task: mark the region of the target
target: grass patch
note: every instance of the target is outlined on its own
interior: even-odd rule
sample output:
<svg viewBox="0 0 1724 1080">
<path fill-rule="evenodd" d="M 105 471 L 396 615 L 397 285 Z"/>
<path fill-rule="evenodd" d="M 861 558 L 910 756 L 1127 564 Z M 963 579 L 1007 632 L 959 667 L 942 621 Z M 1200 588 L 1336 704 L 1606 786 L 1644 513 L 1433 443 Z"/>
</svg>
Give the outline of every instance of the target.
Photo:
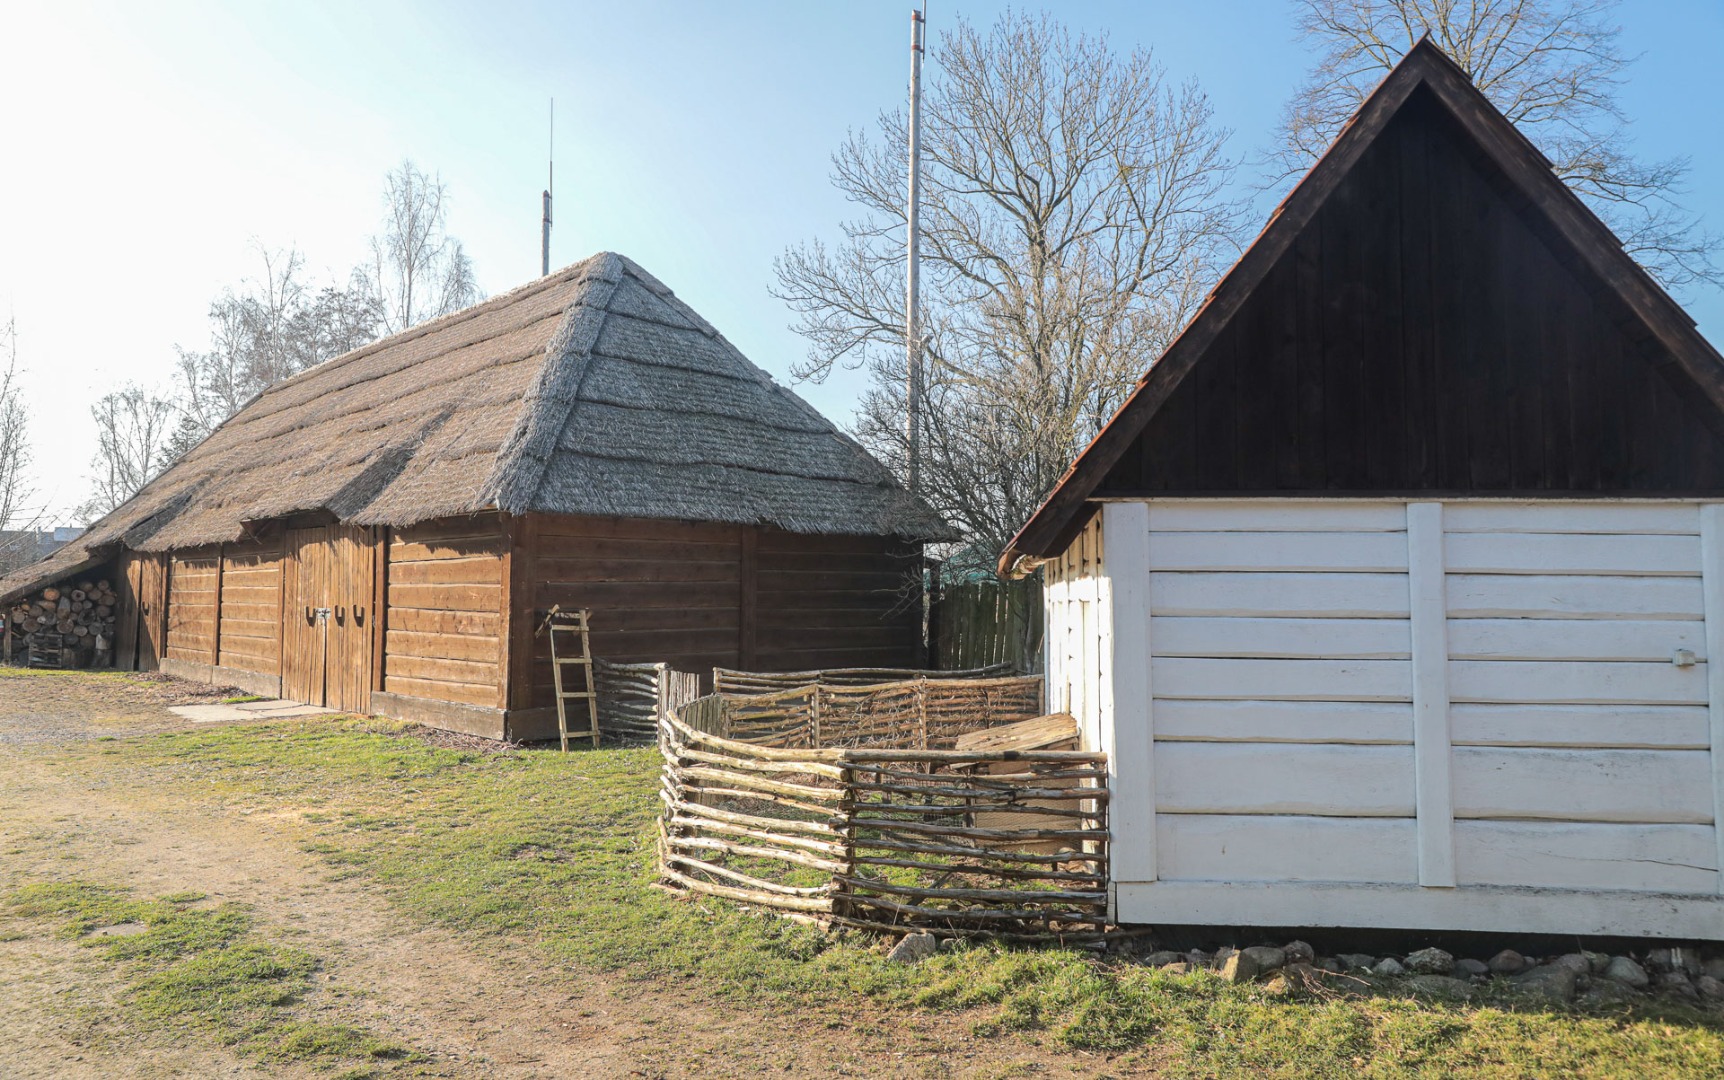
<svg viewBox="0 0 1724 1080">
<path fill-rule="evenodd" d="M 233 705 L 268 700 L 264 696 L 252 694 L 241 694 L 221 699 L 220 704 Z"/>
<path fill-rule="evenodd" d="M 548 965 L 605 970 L 686 993 L 707 993 L 742 1007 L 783 1006 L 815 1016 L 842 1017 L 857 998 L 888 1010 L 977 1009 L 979 1034 L 1024 1030 L 1078 1051 L 1152 1055 L 1159 1068 L 1184 1076 L 1718 1076 L 1724 1056 L 1724 1018 L 1659 1001 L 1607 1012 L 1559 1008 L 1504 996 L 1461 1005 L 1431 1003 L 1388 992 L 1313 998 L 1279 997 L 1258 986 L 1233 987 L 1207 975 L 1176 976 L 1071 950 L 958 949 L 913 968 L 888 964 L 873 937 L 833 935 L 713 900 L 681 901 L 652 888 L 658 758 L 655 748 L 549 753 L 488 754 L 427 745 L 393 722 L 351 720 L 172 733 L 68 752 L 103 756 L 103 768 L 133 769 L 143 782 L 195 785 L 202 797 L 300 815 L 308 846 L 341 873 L 374 880 L 408 913 L 444 926 L 530 948 Z"/>
<path fill-rule="evenodd" d="M 150 1030 L 185 1030 L 209 1036 L 257 1060 L 272 1063 L 303 1062 L 321 1066 L 371 1066 L 414 1059 L 408 1048 L 355 1027 L 310 1021 L 296 1015 L 294 1008 L 311 988 L 316 959 L 305 950 L 270 943 L 254 929 L 252 917 L 242 906 L 196 907 L 200 894 L 176 894 L 149 900 L 135 899 L 126 891 L 83 882 L 58 882 L 23 885 L 4 899 L 10 913 L 26 919 L 59 920 L 58 934 L 93 950 L 122 969 L 127 1021 Z"/>
</svg>

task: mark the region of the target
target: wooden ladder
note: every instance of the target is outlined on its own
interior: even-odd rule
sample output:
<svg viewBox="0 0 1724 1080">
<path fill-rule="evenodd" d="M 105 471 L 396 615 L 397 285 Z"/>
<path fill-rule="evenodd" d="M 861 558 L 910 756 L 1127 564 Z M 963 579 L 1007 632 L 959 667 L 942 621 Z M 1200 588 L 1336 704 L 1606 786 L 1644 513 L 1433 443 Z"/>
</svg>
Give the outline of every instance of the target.
<svg viewBox="0 0 1724 1080">
<path fill-rule="evenodd" d="M 593 749 L 599 747 L 600 737 L 589 625 L 590 611 L 586 609 L 570 612 L 553 607 L 548 614 L 544 626 L 549 631 L 561 749 L 567 752 L 571 735 L 577 738 L 591 737 Z M 567 701 L 581 699 L 586 700 L 588 724 L 587 730 L 571 732 L 568 721 Z M 579 691 L 565 691 L 564 668 L 576 665 L 584 670 L 586 689 Z M 564 655 L 575 643 L 572 639 L 578 635 L 579 652 Z M 566 639 L 560 651 L 558 646 L 560 636 Z"/>
</svg>

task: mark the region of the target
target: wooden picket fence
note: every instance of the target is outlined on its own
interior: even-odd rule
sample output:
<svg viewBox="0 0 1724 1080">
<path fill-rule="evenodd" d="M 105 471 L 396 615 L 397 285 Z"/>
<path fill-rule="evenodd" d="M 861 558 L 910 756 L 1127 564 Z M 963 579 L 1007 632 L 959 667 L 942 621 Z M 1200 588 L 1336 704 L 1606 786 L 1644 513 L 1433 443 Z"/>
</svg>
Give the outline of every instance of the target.
<svg viewBox="0 0 1724 1080">
<path fill-rule="evenodd" d="M 715 694 L 661 717 L 662 774 L 659 861 L 662 883 L 676 890 L 724 898 L 822 924 L 1028 942 L 1095 943 L 1113 936 L 1107 925 L 1108 802 L 1105 753 L 1024 750 L 981 752 L 895 747 L 773 746 L 723 737 L 705 729 L 722 724 L 726 702 Z"/>
<path fill-rule="evenodd" d="M 1017 672 L 1041 671 L 1044 621 L 1040 576 L 1034 576 L 1004 583 L 994 579 L 941 584 L 930 611 L 930 652 L 938 668 L 953 670 L 1005 665 Z"/>
</svg>

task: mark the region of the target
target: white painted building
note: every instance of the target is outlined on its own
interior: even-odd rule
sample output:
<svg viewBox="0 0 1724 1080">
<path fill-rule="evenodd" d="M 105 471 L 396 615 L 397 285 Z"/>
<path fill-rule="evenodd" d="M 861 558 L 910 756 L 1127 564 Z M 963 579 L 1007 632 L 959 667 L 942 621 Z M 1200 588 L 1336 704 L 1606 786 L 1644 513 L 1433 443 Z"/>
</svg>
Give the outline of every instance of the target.
<svg viewBox="0 0 1724 1080">
<path fill-rule="evenodd" d="M 1075 713 L 1088 745 L 1110 753 L 1113 912 L 1120 923 L 1387 927 L 1724 939 L 1724 362 L 1444 56 L 1421 44 L 1384 84 L 1002 557 L 1004 569 L 1046 573 L 1048 707 Z"/>
</svg>

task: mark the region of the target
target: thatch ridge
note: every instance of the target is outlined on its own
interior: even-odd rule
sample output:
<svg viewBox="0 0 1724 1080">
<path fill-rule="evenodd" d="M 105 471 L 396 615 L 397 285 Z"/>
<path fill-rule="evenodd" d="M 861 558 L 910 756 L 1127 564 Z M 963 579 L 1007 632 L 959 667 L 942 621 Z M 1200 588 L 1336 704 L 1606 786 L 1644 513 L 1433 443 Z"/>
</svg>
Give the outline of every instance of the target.
<svg viewBox="0 0 1724 1080">
<path fill-rule="evenodd" d="M 895 535 L 915 539 L 949 539 L 950 528 L 901 488 L 883 466 L 790 390 L 754 364 L 656 278 L 622 255 L 603 252 L 480 304 L 361 347 L 266 389 L 149 485 L 54 557 L 0 580 L 1 601 L 121 550 L 160 551 L 239 540 L 253 524 L 319 510 L 354 524 L 399 526 L 491 510 L 768 524 L 799 532 Z"/>
</svg>

